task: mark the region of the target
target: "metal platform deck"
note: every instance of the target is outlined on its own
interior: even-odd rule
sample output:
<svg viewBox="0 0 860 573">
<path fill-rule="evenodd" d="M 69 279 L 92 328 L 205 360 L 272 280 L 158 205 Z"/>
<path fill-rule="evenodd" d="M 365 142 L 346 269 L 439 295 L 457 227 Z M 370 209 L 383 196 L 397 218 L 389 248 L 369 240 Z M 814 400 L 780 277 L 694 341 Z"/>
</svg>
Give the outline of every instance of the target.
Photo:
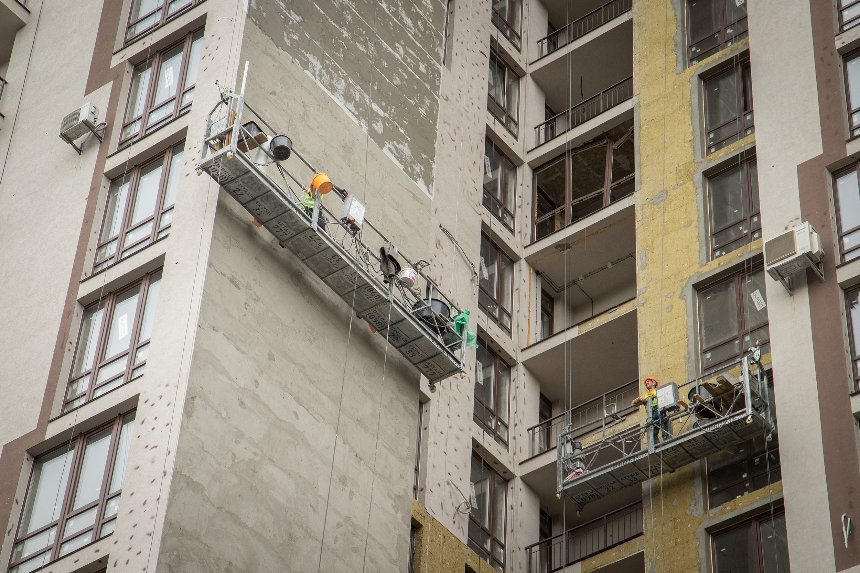
<svg viewBox="0 0 860 573">
<path fill-rule="evenodd" d="M 695 404 L 686 409 L 668 415 L 665 429 L 659 429 L 655 440 L 655 424 L 650 420 L 630 426 L 606 436 L 600 436 L 596 442 L 574 450 L 572 438 L 565 431 L 559 438 L 557 473 L 559 495 L 568 496 L 581 507 L 623 488 L 636 485 L 750 439 L 770 434 L 775 429 L 771 403 L 763 368 L 756 360 L 756 374 L 750 375 L 749 357 L 744 357 L 742 379 L 734 383 L 719 375 L 709 378 L 720 381 L 718 385 L 703 377 L 681 386 L 691 396 L 697 398 Z M 708 394 L 708 388 L 721 388 L 724 392 Z M 573 477 L 575 467 L 581 468 Z"/>
<path fill-rule="evenodd" d="M 419 271 L 419 280 L 427 281 L 427 297 L 420 296 L 420 288 L 408 289 L 392 282 L 385 284 L 379 266 L 378 246 L 390 243 L 367 222 L 363 230 L 357 234 L 327 210 L 322 210 L 328 224 L 316 230 L 288 184 L 284 189 L 263 172 L 259 163 L 255 163 L 236 141 L 244 141 L 241 124 L 243 100 L 238 94 L 231 94 L 233 123 L 222 122 L 220 130 L 212 129 L 217 120 L 208 123 L 203 155 L 197 168 L 212 177 L 286 248 L 303 261 L 307 268 L 349 305 L 410 362 L 434 384 L 464 369 L 465 340 L 447 319 L 436 326 L 421 320 L 415 313 L 428 308 L 427 299 L 442 299 L 451 308 L 450 317 L 460 310 L 434 288 L 434 284 Z M 411 265 L 402 253 L 398 253 L 402 260 Z"/>
</svg>

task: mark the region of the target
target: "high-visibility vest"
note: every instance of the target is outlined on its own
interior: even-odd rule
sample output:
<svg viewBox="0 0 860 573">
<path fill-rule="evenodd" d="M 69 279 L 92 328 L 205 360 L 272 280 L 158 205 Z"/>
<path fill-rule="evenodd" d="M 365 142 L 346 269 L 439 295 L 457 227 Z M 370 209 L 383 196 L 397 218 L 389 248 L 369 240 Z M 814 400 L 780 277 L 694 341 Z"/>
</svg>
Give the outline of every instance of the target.
<svg viewBox="0 0 860 573">
<path fill-rule="evenodd" d="M 315 205 L 315 201 L 312 193 L 310 189 L 307 189 L 305 195 L 301 201 L 301 205 L 306 209 L 312 210 Z"/>
</svg>

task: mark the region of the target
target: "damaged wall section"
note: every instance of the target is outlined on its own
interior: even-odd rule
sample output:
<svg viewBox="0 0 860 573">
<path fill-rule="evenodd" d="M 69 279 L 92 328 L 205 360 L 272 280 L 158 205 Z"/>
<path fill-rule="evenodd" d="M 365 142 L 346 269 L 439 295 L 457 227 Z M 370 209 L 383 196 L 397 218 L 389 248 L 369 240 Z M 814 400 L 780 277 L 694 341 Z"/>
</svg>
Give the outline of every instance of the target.
<svg viewBox="0 0 860 573">
<path fill-rule="evenodd" d="M 434 152 L 439 101 L 445 6 L 440 0 L 317 0 L 313 2 L 276 0 L 250 0 L 248 17 L 271 41 L 273 46 L 315 80 L 319 87 L 338 103 L 350 120 L 361 126 L 373 142 L 426 193 L 432 193 Z"/>
</svg>

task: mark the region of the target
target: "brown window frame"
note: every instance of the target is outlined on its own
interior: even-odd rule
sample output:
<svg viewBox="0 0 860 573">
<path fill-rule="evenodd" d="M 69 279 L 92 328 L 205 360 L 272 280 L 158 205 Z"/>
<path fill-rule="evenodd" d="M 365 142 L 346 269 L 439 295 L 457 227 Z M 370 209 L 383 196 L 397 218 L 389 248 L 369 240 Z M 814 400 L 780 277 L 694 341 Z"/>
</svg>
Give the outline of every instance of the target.
<svg viewBox="0 0 860 573">
<path fill-rule="evenodd" d="M 485 233 L 481 233 L 482 246 L 485 240 L 491 250 L 495 252 L 497 260 L 504 259 L 510 268 L 509 286 L 511 295 L 510 307 L 504 305 L 502 299 L 502 281 L 497 269 L 496 293 L 490 293 L 479 280 L 479 297 L 478 301 L 479 307 L 505 331 L 510 334 L 512 330 L 512 324 L 514 275 L 514 262 L 497 243 L 491 239 Z"/>
<path fill-rule="evenodd" d="M 179 156 L 180 170 L 184 146 L 184 141 L 172 146 L 165 151 L 162 156 L 132 169 L 127 173 L 112 180 L 109 187 L 108 198 L 97 245 L 94 263 L 94 272 L 98 272 L 168 236 L 172 227 L 172 215 L 175 203 L 164 205 L 169 184 L 178 185 L 178 181 L 171 181 L 171 166 L 175 155 Z M 137 198 L 142 172 L 161 162 L 161 173 L 152 214 L 133 225 L 131 220 Z M 117 186 L 121 186 L 127 182 L 125 206 L 116 234 L 108 237 L 104 237 L 110 214 L 108 210 L 111 203 L 111 198 Z M 152 228 L 149 233 L 127 244 L 126 242 L 130 234 L 151 224 Z M 110 251 L 112 242 L 115 244 L 112 254 Z M 177 180 L 181 174 L 176 173 Z"/>
<path fill-rule="evenodd" d="M 612 170 L 617 150 L 628 141 L 633 141 L 635 156 L 635 129 L 631 120 L 629 128 L 612 140 L 612 133 L 608 132 L 549 161 L 534 169 L 533 174 L 532 236 L 534 241 L 538 241 L 582 220 L 635 193 L 635 182 L 636 172 L 634 163 L 632 172 L 614 181 Z M 601 146 L 605 146 L 606 150 L 604 164 L 604 183 L 602 188 L 573 200 L 573 156 Z M 538 213 L 539 196 L 538 179 L 540 172 L 562 161 L 564 162 L 564 205 L 550 210 L 542 215 Z M 579 215 L 575 208 L 596 199 L 601 197 L 601 205 L 595 210 L 588 210 Z M 546 233 L 541 232 L 541 226 L 548 222 L 552 225 Z"/>
<path fill-rule="evenodd" d="M 506 539 L 507 481 L 477 454 L 473 450 L 471 464 L 480 464 L 488 484 L 487 507 L 488 522 L 487 527 L 474 517 L 474 506 L 469 515 L 469 523 L 467 539 L 467 545 L 485 561 L 497 570 L 504 572 L 506 565 Z M 500 539 L 493 534 L 493 530 L 496 526 L 498 517 L 495 513 L 496 505 L 501 505 L 505 510 L 502 519 L 501 527 L 504 538 Z M 480 541 L 473 538 L 473 526 L 481 531 L 488 539 L 490 543 L 490 550 L 488 551 L 480 545 Z M 498 504 L 496 499 L 498 484 L 498 480 L 504 483 L 501 494 L 503 498 L 502 503 Z M 502 560 L 496 558 L 493 551 L 496 547 L 501 550 Z"/>
<path fill-rule="evenodd" d="M 124 38 L 124 46 L 129 44 L 169 22 L 192 8 L 204 0 L 160 0 L 159 6 L 140 16 L 138 16 L 136 20 L 132 21 L 135 7 L 141 0 L 132 0 L 126 21 L 127 23 Z M 154 20 L 150 25 L 140 29 L 136 29 L 140 23 L 151 18 Z M 170 9 L 173 4 L 180 4 L 180 7 L 176 9 Z"/>
<path fill-rule="evenodd" d="M 860 286 L 845 290 L 845 305 L 847 324 L 847 329 L 849 340 L 849 346 L 852 364 L 853 386 L 853 393 L 860 392 L 860 337 L 854 331 L 854 327 L 851 310 L 851 297 L 856 294 L 860 299 Z M 860 331 L 860 323 L 856 326 Z"/>
<path fill-rule="evenodd" d="M 540 312 L 541 324 L 541 340 L 545 340 L 554 334 L 554 299 L 543 287 L 541 290 Z"/>
<path fill-rule="evenodd" d="M 498 102 L 494 97 L 489 80 L 492 76 L 492 72 L 488 72 L 488 109 L 495 118 L 503 124 L 505 128 L 514 138 L 518 138 L 519 117 L 518 117 L 520 98 L 520 88 L 519 83 L 521 78 L 495 50 L 491 50 L 489 60 L 490 69 L 495 65 L 498 72 L 499 81 L 504 92 L 505 102 Z M 517 83 L 516 107 L 512 110 L 508 109 L 508 91 L 510 84 Z M 516 81 L 509 81 L 513 77 Z"/>
<path fill-rule="evenodd" d="M 196 85 L 196 78 L 194 84 L 186 85 L 192 46 L 196 40 L 203 42 L 205 38 L 202 27 L 185 35 L 183 39 L 154 54 L 146 60 L 136 65 L 132 71 L 132 79 L 121 126 L 119 145 L 124 146 L 157 130 L 189 111 L 193 102 L 193 95 Z M 179 46 L 182 46 L 182 56 L 177 79 L 177 86 L 174 95 L 161 102 L 152 101 L 155 96 L 164 56 Z M 126 120 L 134 95 L 135 76 L 145 66 L 149 66 L 149 75 L 140 115 Z M 150 124 L 150 116 L 156 111 L 168 106 L 173 101 L 173 109 L 169 114 Z M 126 134 L 127 129 L 135 123 L 139 123 L 137 130 Z M 182 103 L 187 96 L 191 96 L 188 102 Z"/>
<path fill-rule="evenodd" d="M 702 115 L 704 124 L 705 142 L 705 154 L 710 155 L 754 133 L 754 106 L 750 63 L 749 56 L 747 55 L 740 59 L 733 60 L 731 65 L 727 67 L 720 67 L 716 70 L 702 77 L 703 108 Z M 739 104 L 739 114 L 734 117 L 719 124 L 712 125 L 708 116 L 708 105 L 709 97 L 708 82 L 731 74 L 735 74 L 736 100 Z"/>
<path fill-rule="evenodd" d="M 492 8 L 492 21 L 495 26 L 511 43 L 517 50 L 521 50 L 522 18 L 522 14 L 523 4 L 522 0 L 500 0 L 507 5 L 507 17 L 503 16 L 495 7 L 499 0 L 494 0 Z M 518 16 L 514 13 L 518 11 Z"/>
<path fill-rule="evenodd" d="M 764 273 L 763 264 L 759 261 L 717 280 L 711 281 L 696 288 L 699 356 L 700 370 L 706 372 L 717 370 L 740 359 L 746 350 L 744 340 L 755 331 L 768 327 L 768 339 L 758 341 L 763 348 L 769 345 L 769 320 L 749 327 L 746 324 L 746 314 L 743 301 L 743 280 L 757 273 Z M 736 336 L 729 336 L 706 347 L 703 346 L 705 324 L 703 318 L 703 294 L 714 287 L 730 281 L 735 281 L 735 306 L 737 313 L 738 330 Z M 734 340 L 738 342 L 738 352 L 710 365 L 706 366 L 706 353 L 726 345 Z M 750 345 L 756 341 L 749 341 Z"/>
<path fill-rule="evenodd" d="M 84 308 L 83 317 L 92 309 L 101 309 L 98 334 L 93 352 L 93 364 L 88 368 L 75 375 L 75 364 L 79 361 L 79 351 L 87 352 L 80 347 L 86 320 L 81 321 L 76 338 L 73 362 L 64 394 L 62 413 L 67 413 L 142 376 L 145 369 L 151 339 L 140 340 L 142 326 L 151 286 L 161 280 L 162 268 L 149 273 L 140 279 L 109 294 Z M 138 299 L 133 320 L 128 326 L 129 340 L 127 348 L 109 357 L 101 356 L 106 352 L 111 324 L 118 299 L 133 289 L 138 289 Z M 125 366 L 120 370 L 108 375 L 106 379 L 99 381 L 98 377 L 103 369 L 124 358 L 126 359 Z M 77 381 L 86 386 L 84 392 L 74 393 Z M 150 311 L 154 313 L 159 301 L 156 298 Z M 133 356 L 135 360 L 128 360 Z"/>
<path fill-rule="evenodd" d="M 479 361 L 476 354 L 476 390 L 473 394 L 474 401 L 473 414 L 474 421 L 485 431 L 493 436 L 495 440 L 507 448 L 509 441 L 510 394 L 512 382 L 512 369 L 503 358 L 490 347 L 485 340 L 479 338 L 478 342 L 479 348 L 491 355 L 492 364 L 487 365 L 481 364 L 482 368 L 492 367 L 493 371 L 492 383 L 494 387 L 491 389 L 494 406 L 487 405 L 478 395 L 477 391 L 478 377 L 478 367 Z M 499 383 L 500 376 L 504 375 L 505 370 L 507 374 L 507 384 L 504 397 Z M 508 415 L 503 417 L 498 410 L 497 406 L 503 402 L 507 404 Z M 489 419 L 482 418 L 480 414 L 482 409 L 486 412 Z"/>
<path fill-rule="evenodd" d="M 756 569 L 757 570 L 749 573 L 763 573 L 762 557 L 763 553 L 760 541 L 760 527 L 762 523 L 770 521 L 777 518 L 785 518 L 784 508 L 778 507 L 766 513 L 759 514 L 750 518 L 723 528 L 716 530 L 710 532 L 710 549 L 712 561 L 711 571 L 718 573 L 719 557 L 717 554 L 716 542 L 716 538 L 723 534 L 743 528 L 752 526 L 754 535 L 752 536 L 756 539 L 755 552 L 757 556 Z"/>
<path fill-rule="evenodd" d="M 843 32 L 860 24 L 860 0 L 839 0 L 839 20 L 840 32 Z M 846 18 L 846 12 L 853 9 L 858 12 Z"/>
<path fill-rule="evenodd" d="M 110 535 L 113 529 L 104 534 L 104 527 L 112 523 L 114 528 L 119 514 L 118 510 L 110 515 L 106 515 L 108 501 L 121 500 L 123 485 L 113 491 L 109 490 L 114 473 L 123 425 L 130 421 L 128 449 L 134 438 L 135 410 L 118 416 L 109 422 L 72 438 L 68 443 L 53 449 L 35 459 L 30 471 L 27 489 L 17 522 L 15 540 L 9 563 L 9 570 L 40 557 L 49 551 L 49 558 L 42 566 L 55 561 Z M 29 502 L 35 469 L 40 460 L 56 455 L 64 450 L 71 453 L 68 473 L 63 494 L 58 500 L 61 504 L 57 518 L 49 523 L 19 537 Z M 110 441 L 100 485 L 98 498 L 78 508 L 73 508 L 81 474 L 87 441 L 110 428 Z M 15 561 L 15 547 L 48 532 L 56 527 L 52 540 L 49 532 L 46 545 Z M 92 525 L 86 525 L 66 536 L 66 532 L 72 520 L 94 509 L 95 513 Z M 61 545 L 89 535 L 91 540 L 59 556 Z"/>
<path fill-rule="evenodd" d="M 747 36 L 747 15 L 732 22 L 726 22 L 725 0 L 710 0 L 716 2 L 720 2 L 720 25 L 708 34 L 696 39 L 691 38 L 690 0 L 685 1 L 685 23 L 687 34 L 687 58 L 690 65 L 695 64 L 728 47 Z M 694 49 L 709 39 L 717 36 L 717 44 L 694 53 Z M 732 29 L 735 25 L 742 28 L 738 33 Z"/>
<path fill-rule="evenodd" d="M 485 138 L 485 156 L 483 195 L 482 204 L 489 212 L 510 231 L 514 232 L 515 217 L 512 209 L 508 208 L 507 203 L 513 208 L 515 204 L 515 197 L 517 169 L 513 162 L 507 156 L 490 138 Z M 492 171 L 494 157 L 499 159 L 499 177 L 494 180 L 490 178 Z M 512 190 L 510 199 L 506 196 L 509 184 Z M 487 164 L 491 168 L 489 174 L 487 170 Z M 510 179 L 514 179 L 511 186 Z"/>
<path fill-rule="evenodd" d="M 846 104 L 848 116 L 849 138 L 853 139 L 860 136 L 860 102 L 851 102 L 851 79 L 849 75 L 849 63 L 860 58 L 860 48 L 846 54 L 843 58 L 843 73 L 845 85 L 845 90 Z M 857 74 L 856 82 L 860 85 L 860 73 Z"/>
<path fill-rule="evenodd" d="M 840 178 L 853 172 L 860 190 L 860 161 L 838 171 L 833 174 L 833 180 L 834 202 L 837 226 L 839 257 L 840 262 L 844 263 L 856 259 L 860 254 L 860 239 L 857 245 L 846 249 L 845 244 L 845 238 L 850 235 L 855 234 L 860 235 L 860 224 L 845 230 L 843 222 L 843 214 L 845 206 L 841 204 L 839 197 L 838 183 Z"/>
<path fill-rule="evenodd" d="M 755 154 L 732 162 L 718 171 L 706 176 L 706 186 L 710 250 L 710 259 L 716 259 L 761 238 L 761 221 L 760 206 L 758 198 L 758 181 L 753 179 L 752 166 L 756 165 L 755 174 L 757 178 L 757 167 Z M 714 207 L 714 194 L 712 182 L 716 177 L 736 169 L 742 170 L 742 191 L 745 207 L 745 216 L 715 228 L 713 223 Z M 739 225 L 743 227 L 743 234 L 739 237 L 723 242 L 717 242 L 717 235 Z M 728 250 L 724 250 L 731 245 L 736 245 Z"/>
</svg>

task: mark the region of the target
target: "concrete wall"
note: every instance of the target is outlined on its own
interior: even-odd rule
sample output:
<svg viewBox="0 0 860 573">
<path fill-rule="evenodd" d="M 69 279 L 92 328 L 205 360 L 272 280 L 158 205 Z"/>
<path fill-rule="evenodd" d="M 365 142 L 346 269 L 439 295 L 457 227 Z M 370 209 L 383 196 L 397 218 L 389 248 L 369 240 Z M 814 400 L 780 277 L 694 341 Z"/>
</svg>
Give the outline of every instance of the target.
<svg viewBox="0 0 860 573">
<path fill-rule="evenodd" d="M 402 571 L 406 566 L 419 375 L 337 297 L 266 231 L 253 225 L 248 214 L 222 191 L 219 199 L 188 393 L 159 562 L 163 570 L 273 570 Z M 265 119 L 290 135 L 300 153 L 368 204 L 368 218 L 413 259 L 430 258 L 428 177 L 411 170 L 420 167 L 423 141 L 435 141 L 435 106 L 428 102 L 428 118 L 415 114 L 379 116 L 380 111 L 400 104 L 380 87 L 385 68 L 408 70 L 418 65 L 387 52 L 351 60 L 331 46 L 331 31 L 378 19 L 378 4 L 335 15 L 325 3 L 317 4 L 334 22 L 314 21 L 309 14 L 281 13 L 278 3 L 253 2 L 242 39 L 241 62 L 251 62 L 246 101 Z M 332 69 L 348 76 L 355 90 L 337 91 L 330 85 Z M 287 42 L 296 34 L 309 34 L 328 48 L 323 59 L 316 41 Z M 293 158 L 286 167 L 308 181 L 312 174 Z M 407 117 L 418 122 L 407 129 L 408 143 L 395 123 Z M 440 90 L 437 84 L 418 91 L 430 99 Z M 360 42 L 343 48 L 357 54 L 365 47 Z M 323 202 L 336 212 L 338 199 L 331 196 Z M 369 41 L 374 50 L 382 44 L 379 38 Z M 442 41 L 437 29 L 428 39 Z M 392 157 L 391 148 L 406 154 Z M 386 129 L 374 131 L 380 121 Z"/>
</svg>

